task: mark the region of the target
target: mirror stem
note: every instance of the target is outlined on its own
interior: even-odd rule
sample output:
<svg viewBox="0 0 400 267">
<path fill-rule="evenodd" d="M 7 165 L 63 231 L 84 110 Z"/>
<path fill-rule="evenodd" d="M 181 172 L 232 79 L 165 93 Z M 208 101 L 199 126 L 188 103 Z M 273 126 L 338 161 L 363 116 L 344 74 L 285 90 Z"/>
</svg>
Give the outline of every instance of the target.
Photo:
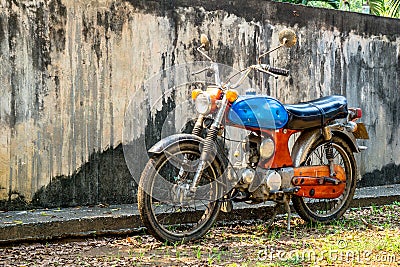
<svg viewBox="0 0 400 267">
<path fill-rule="evenodd" d="M 213 62 L 213 60 L 205 53 L 204 52 L 203 50 L 202 52 L 202 48 L 206 47 L 202 44 L 201 46 L 197 48 L 198 53 L 199 52 L 210 61 Z"/>
<path fill-rule="evenodd" d="M 261 64 L 261 59 L 272 52 L 273 52 L 279 49 L 285 45 L 283 44 L 280 45 L 270 50 L 259 56 L 258 60 L 258 64 Z"/>
</svg>

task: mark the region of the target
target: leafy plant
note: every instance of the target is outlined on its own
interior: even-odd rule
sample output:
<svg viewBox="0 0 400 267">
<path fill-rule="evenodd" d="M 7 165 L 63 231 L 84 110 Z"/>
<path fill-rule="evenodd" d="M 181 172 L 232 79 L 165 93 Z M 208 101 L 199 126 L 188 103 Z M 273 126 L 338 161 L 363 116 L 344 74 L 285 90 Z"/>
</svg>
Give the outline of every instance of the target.
<svg viewBox="0 0 400 267">
<path fill-rule="evenodd" d="M 400 0 L 369 0 L 369 4 L 371 9 L 371 14 L 382 16 L 397 18 L 400 18 Z"/>
<path fill-rule="evenodd" d="M 400 0 L 276 0 L 282 2 L 286 2 L 296 4 L 301 4 L 316 7 L 340 9 L 348 11 L 358 12 L 362 12 L 362 7 L 364 3 L 370 5 L 370 13 L 374 15 L 383 16 L 387 17 L 400 18 Z"/>
<path fill-rule="evenodd" d="M 201 259 L 201 253 L 202 255 L 201 251 L 201 247 L 199 245 L 196 250 L 196 257 L 197 259 Z"/>
<path fill-rule="evenodd" d="M 287 2 L 295 4 L 299 4 L 308 5 L 312 4 L 314 2 L 318 2 L 325 3 L 333 8 L 338 9 L 340 5 L 340 0 L 280 0 L 280 2 Z"/>
</svg>

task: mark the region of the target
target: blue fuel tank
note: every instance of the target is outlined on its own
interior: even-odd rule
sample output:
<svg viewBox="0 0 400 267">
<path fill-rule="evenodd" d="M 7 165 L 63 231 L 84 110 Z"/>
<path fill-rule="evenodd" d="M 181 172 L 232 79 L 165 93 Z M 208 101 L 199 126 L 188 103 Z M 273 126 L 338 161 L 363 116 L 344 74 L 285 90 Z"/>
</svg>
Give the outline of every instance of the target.
<svg viewBox="0 0 400 267">
<path fill-rule="evenodd" d="M 239 97 L 231 106 L 228 116 L 228 120 L 230 124 L 237 125 L 244 127 L 267 129 L 281 129 L 288 123 L 288 114 L 282 103 L 272 97 L 261 95 L 245 95 Z"/>
</svg>

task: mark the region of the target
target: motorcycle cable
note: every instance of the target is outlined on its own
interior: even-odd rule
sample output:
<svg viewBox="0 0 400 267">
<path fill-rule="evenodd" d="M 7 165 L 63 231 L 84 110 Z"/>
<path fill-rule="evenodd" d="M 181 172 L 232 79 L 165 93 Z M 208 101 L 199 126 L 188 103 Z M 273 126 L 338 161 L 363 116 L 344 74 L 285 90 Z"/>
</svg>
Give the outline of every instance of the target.
<svg viewBox="0 0 400 267">
<path fill-rule="evenodd" d="M 249 75 L 252 70 L 252 68 L 248 67 L 244 69 L 243 69 L 229 77 L 226 82 L 225 84 L 227 84 L 229 88 L 234 89 L 241 85 L 245 78 L 249 76 Z M 231 79 L 232 79 L 236 76 L 246 71 L 246 73 L 241 76 L 237 82 L 233 85 L 230 84 Z"/>
<path fill-rule="evenodd" d="M 224 137 L 221 138 L 225 140 L 223 141 L 229 141 L 237 143 L 240 143 L 244 141 L 242 140 L 236 140 L 228 138 L 224 136 Z"/>
<path fill-rule="evenodd" d="M 224 198 L 218 200 L 221 202 L 225 202 L 234 200 L 240 193 L 239 191 L 234 188 L 232 188 L 226 195 L 230 194 L 229 198 Z M 219 142 L 215 142 L 217 145 L 220 151 L 224 151 L 225 143 L 226 140 L 234 142 L 238 142 L 241 143 L 242 141 L 233 140 L 226 137 L 226 129 L 224 129 L 224 134 L 222 137 L 224 140 L 224 146 L 223 148 Z M 234 166 L 225 153 L 222 153 L 224 157 L 230 166 L 236 177 L 240 177 L 234 168 Z M 220 182 L 219 183 L 226 186 L 224 183 Z M 234 193 L 233 195 L 231 194 Z"/>
</svg>

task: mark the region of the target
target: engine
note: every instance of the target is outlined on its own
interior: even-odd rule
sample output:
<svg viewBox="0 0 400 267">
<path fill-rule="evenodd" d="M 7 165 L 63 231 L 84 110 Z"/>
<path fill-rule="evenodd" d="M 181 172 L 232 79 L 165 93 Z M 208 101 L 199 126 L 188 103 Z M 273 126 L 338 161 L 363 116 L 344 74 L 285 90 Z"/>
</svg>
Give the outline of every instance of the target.
<svg viewBox="0 0 400 267">
<path fill-rule="evenodd" d="M 245 161 L 246 159 L 246 163 L 250 166 L 253 167 L 257 166 L 258 163 L 260 159 L 260 154 L 261 136 L 254 134 L 256 133 L 252 133 L 247 136 L 247 137 L 243 143 L 242 141 L 242 149 L 244 152 L 246 156 Z"/>
<path fill-rule="evenodd" d="M 239 178 L 239 180 L 236 184 L 235 188 L 243 194 L 246 195 L 246 200 L 251 200 L 253 204 L 269 200 L 275 200 L 278 194 L 284 192 L 281 190 L 288 190 L 292 189 L 291 179 L 293 176 L 293 168 L 269 169 L 264 169 L 257 166 L 260 161 L 268 161 L 273 157 L 275 148 L 274 140 L 270 136 L 262 137 L 254 133 L 250 133 L 242 143 L 242 148 L 244 155 L 241 161 L 234 164 L 235 171 Z"/>
</svg>

